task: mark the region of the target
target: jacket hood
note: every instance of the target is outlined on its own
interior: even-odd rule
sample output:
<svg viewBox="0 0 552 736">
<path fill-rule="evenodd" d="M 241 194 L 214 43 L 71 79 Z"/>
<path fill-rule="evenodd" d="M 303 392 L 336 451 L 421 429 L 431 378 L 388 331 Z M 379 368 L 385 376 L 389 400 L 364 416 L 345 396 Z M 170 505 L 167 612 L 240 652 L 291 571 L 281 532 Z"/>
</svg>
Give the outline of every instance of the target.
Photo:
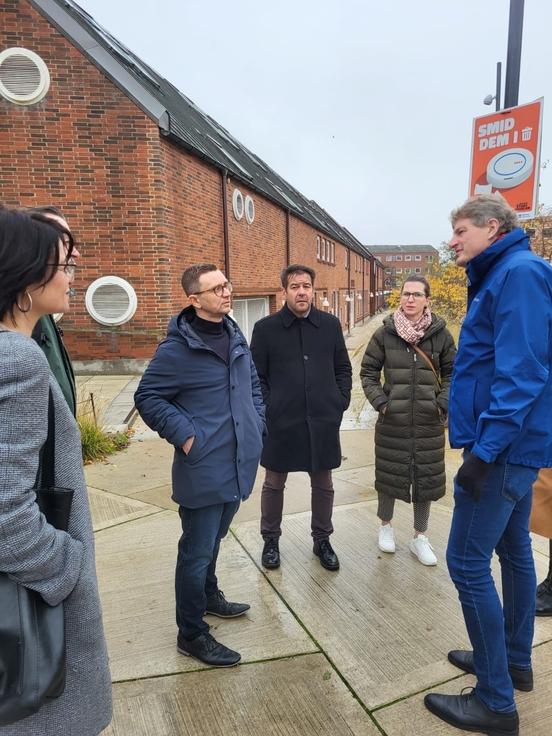
<svg viewBox="0 0 552 736">
<path fill-rule="evenodd" d="M 432 320 L 430 325 L 424 335 L 424 339 L 431 337 L 446 327 L 446 321 L 438 315 L 432 312 Z M 384 328 L 393 334 L 397 334 L 393 318 L 393 313 L 384 318 L 383 323 Z"/>
</svg>

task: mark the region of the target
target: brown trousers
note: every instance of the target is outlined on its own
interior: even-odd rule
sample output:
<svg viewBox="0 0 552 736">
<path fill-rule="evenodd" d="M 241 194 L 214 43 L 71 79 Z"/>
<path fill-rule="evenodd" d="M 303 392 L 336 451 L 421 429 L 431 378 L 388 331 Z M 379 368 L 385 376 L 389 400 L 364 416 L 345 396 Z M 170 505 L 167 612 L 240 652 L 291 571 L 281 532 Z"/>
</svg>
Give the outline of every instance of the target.
<svg viewBox="0 0 552 736">
<path fill-rule="evenodd" d="M 331 470 L 324 470 L 309 473 L 311 481 L 311 531 L 313 539 L 317 541 L 328 538 L 333 533 L 332 516 L 334 493 Z M 261 534 L 265 540 L 269 538 L 277 538 L 281 536 L 281 523 L 283 510 L 284 490 L 288 474 L 267 469 L 261 496 Z"/>
<path fill-rule="evenodd" d="M 530 528 L 532 532 L 543 536 L 552 539 L 552 468 L 544 468 L 539 471 L 537 479 L 533 486 L 533 498 L 531 515 L 530 520 Z"/>
</svg>

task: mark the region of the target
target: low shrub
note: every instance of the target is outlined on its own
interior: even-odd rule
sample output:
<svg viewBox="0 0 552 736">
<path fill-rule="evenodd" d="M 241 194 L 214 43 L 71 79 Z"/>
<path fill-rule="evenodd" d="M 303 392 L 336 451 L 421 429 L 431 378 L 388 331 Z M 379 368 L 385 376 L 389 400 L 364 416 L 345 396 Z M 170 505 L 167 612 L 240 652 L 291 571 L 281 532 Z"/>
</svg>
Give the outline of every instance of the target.
<svg viewBox="0 0 552 736">
<path fill-rule="evenodd" d="M 129 443 L 129 436 L 126 432 L 109 433 L 96 424 L 92 416 L 78 416 L 77 421 L 80 429 L 83 460 L 86 464 L 103 458 L 127 447 Z"/>
</svg>

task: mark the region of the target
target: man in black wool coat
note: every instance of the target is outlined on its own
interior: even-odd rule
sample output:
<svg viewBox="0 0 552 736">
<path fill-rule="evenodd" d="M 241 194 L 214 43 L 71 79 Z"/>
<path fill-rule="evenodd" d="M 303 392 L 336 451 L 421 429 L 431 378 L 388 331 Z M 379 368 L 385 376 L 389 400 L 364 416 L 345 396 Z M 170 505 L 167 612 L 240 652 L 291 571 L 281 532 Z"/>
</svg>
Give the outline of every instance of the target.
<svg viewBox="0 0 552 736">
<path fill-rule="evenodd" d="M 339 429 L 343 413 L 349 405 L 352 385 L 352 371 L 340 323 L 337 318 L 313 307 L 315 272 L 309 267 L 295 263 L 284 269 L 281 278 L 285 303 L 280 311 L 257 322 L 252 335 L 251 350 L 259 377 L 266 407 L 268 436 L 265 440 L 261 463 L 266 470 L 261 499 L 261 534 L 264 540 L 262 563 L 265 568 L 277 568 L 280 564 L 279 544 L 285 483 L 289 472 L 307 471 L 311 479 L 312 535 L 314 542 L 313 551 L 325 569 L 337 570 L 340 564 L 328 538 L 332 533 L 333 487 L 331 470 L 341 464 Z"/>
</svg>

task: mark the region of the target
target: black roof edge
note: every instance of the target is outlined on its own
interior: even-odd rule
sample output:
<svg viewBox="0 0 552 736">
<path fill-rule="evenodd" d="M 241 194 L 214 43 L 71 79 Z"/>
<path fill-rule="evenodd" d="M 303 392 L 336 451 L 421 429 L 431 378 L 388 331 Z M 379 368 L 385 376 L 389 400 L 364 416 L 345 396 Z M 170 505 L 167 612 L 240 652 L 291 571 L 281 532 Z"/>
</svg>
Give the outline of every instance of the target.
<svg viewBox="0 0 552 736">
<path fill-rule="evenodd" d="M 49 20 L 52 25 L 86 55 L 97 68 L 108 76 L 111 81 L 123 89 L 126 94 L 163 130 L 166 124 L 166 108 L 127 71 L 126 67 L 101 46 L 94 37 L 63 8 L 54 0 L 29 0 L 30 4 Z"/>
<path fill-rule="evenodd" d="M 250 151 L 219 123 L 201 110 L 172 84 L 163 78 L 104 29 L 83 9 L 73 0 L 29 0 L 30 4 L 38 11 L 120 89 L 132 99 L 143 112 L 159 126 L 161 134 L 182 146 L 192 154 L 235 179 L 325 235 L 340 242 L 361 256 L 379 260 L 373 253 L 317 203 L 309 199 L 286 181 L 258 156 Z M 186 110 L 210 126 L 209 130 L 192 132 L 175 119 L 176 126 L 171 123 L 174 115 L 155 93 L 163 99 L 172 91 L 174 96 L 173 102 L 186 106 Z M 197 134 L 204 139 L 206 134 L 216 145 L 220 158 L 209 153 L 209 148 L 215 148 L 209 141 L 199 139 Z M 224 145 L 224 139 L 236 149 L 228 160 Z M 245 156 L 244 167 L 236 158 L 234 167 L 232 161 L 239 153 Z M 256 170 L 251 178 L 244 176 L 249 172 L 245 165 Z M 179 135 L 175 127 L 190 135 Z M 238 166 L 244 169 L 244 174 L 239 173 Z M 260 180 L 264 187 L 256 183 L 256 179 Z M 293 206 L 295 197 L 300 202 Z M 188 126 L 192 122 L 188 116 Z"/>
</svg>

